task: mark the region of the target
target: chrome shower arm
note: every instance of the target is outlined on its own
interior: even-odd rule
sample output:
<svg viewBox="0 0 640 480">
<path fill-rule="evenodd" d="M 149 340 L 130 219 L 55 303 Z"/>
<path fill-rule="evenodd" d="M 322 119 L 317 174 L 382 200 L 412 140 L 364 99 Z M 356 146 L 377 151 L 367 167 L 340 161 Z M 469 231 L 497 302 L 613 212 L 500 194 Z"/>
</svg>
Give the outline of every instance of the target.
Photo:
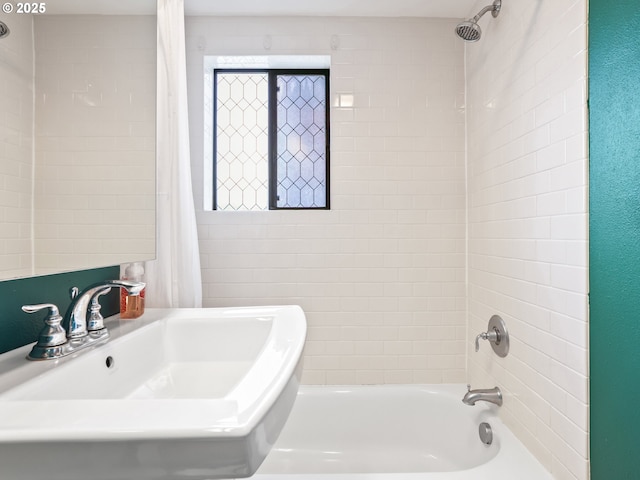
<svg viewBox="0 0 640 480">
<path fill-rule="evenodd" d="M 496 10 L 496 6 L 494 5 L 488 5 L 483 8 L 478 14 L 474 16 L 472 21 L 474 22 L 478 22 L 480 18 L 490 11 L 494 11 Z M 497 7 L 498 11 L 499 11 L 499 7 Z M 496 16 L 495 14 L 494 17 Z"/>
</svg>

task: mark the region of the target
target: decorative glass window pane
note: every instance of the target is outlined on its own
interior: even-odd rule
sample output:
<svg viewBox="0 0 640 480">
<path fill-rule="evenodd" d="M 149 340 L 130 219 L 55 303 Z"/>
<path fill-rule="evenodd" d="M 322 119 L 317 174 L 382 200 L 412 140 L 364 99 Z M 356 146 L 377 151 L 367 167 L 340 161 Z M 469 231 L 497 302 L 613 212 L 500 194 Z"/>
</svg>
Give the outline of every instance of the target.
<svg viewBox="0 0 640 480">
<path fill-rule="evenodd" d="M 268 70 L 264 71 L 214 70 L 215 133 L 214 140 L 214 208 L 218 210 L 329 209 L 328 140 L 328 96 L 329 70 Z"/>
<path fill-rule="evenodd" d="M 232 73 L 217 73 L 216 78 L 216 197 L 215 204 L 217 210 L 266 210 L 268 206 L 268 73 L 254 73 L 234 72 Z"/>
<path fill-rule="evenodd" d="M 290 75 L 277 75 L 277 142 L 276 163 L 277 177 L 276 208 L 327 208 L 327 177 L 326 173 L 327 155 L 327 127 L 326 122 L 327 94 L 326 87 L 327 79 L 326 75 L 294 74 Z"/>
</svg>

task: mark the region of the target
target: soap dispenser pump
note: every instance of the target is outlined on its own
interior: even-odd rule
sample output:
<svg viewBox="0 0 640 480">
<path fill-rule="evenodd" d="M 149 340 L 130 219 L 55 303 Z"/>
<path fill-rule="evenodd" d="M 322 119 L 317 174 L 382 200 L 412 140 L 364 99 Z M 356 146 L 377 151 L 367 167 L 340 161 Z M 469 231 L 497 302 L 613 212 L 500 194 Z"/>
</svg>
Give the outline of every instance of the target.
<svg viewBox="0 0 640 480">
<path fill-rule="evenodd" d="M 120 297 L 120 318 L 125 319 L 133 319 L 139 317 L 144 313 L 145 303 L 145 289 L 142 290 L 139 295 L 129 295 L 126 289 L 121 288 Z M 122 279 L 125 280 L 137 282 L 141 282 L 144 274 L 144 268 L 141 262 L 135 262 L 129 264 L 126 268 Z"/>
</svg>

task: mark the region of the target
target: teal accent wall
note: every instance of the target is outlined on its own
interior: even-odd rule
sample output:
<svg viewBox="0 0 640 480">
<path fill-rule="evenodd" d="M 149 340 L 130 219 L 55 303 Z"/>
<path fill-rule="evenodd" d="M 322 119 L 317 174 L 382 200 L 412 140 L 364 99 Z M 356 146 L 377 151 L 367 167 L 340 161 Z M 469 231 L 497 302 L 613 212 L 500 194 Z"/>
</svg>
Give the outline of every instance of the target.
<svg viewBox="0 0 640 480">
<path fill-rule="evenodd" d="M 589 0 L 589 36 L 590 180 L 589 184 L 590 208 L 590 445 L 592 480 L 620 480 L 640 478 L 640 322 L 640 5 L 638 0 Z"/>
<path fill-rule="evenodd" d="M 91 284 L 104 280 L 110 280 L 119 278 L 120 271 L 118 266 L 71 272 L 62 274 L 34 277 L 0 282 L 0 354 L 36 341 L 38 334 L 42 327 L 46 312 L 40 312 L 33 314 L 22 313 L 21 306 L 27 304 L 52 303 L 57 304 L 63 316 L 70 302 L 69 291 L 71 287 L 76 286 L 81 289 Z M 105 317 L 119 312 L 118 292 L 115 288 L 110 294 L 101 297 L 102 313 Z"/>
</svg>

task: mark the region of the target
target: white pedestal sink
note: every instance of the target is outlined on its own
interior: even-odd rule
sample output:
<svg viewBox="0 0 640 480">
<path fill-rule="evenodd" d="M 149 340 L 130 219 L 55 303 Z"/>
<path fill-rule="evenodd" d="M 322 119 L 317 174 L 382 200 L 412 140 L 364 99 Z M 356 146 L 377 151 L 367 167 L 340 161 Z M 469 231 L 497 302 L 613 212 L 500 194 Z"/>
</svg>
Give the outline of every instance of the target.
<svg viewBox="0 0 640 480">
<path fill-rule="evenodd" d="M 290 412 L 298 389 L 306 325 L 304 312 L 297 306 L 191 309 L 150 309 L 138 320 L 109 319 L 106 323 L 111 333 L 111 341 L 73 357 L 37 362 L 25 361 L 29 346 L 0 355 L 0 478 L 7 480 L 198 480 L 247 477 L 254 473 L 275 441 Z"/>
</svg>

